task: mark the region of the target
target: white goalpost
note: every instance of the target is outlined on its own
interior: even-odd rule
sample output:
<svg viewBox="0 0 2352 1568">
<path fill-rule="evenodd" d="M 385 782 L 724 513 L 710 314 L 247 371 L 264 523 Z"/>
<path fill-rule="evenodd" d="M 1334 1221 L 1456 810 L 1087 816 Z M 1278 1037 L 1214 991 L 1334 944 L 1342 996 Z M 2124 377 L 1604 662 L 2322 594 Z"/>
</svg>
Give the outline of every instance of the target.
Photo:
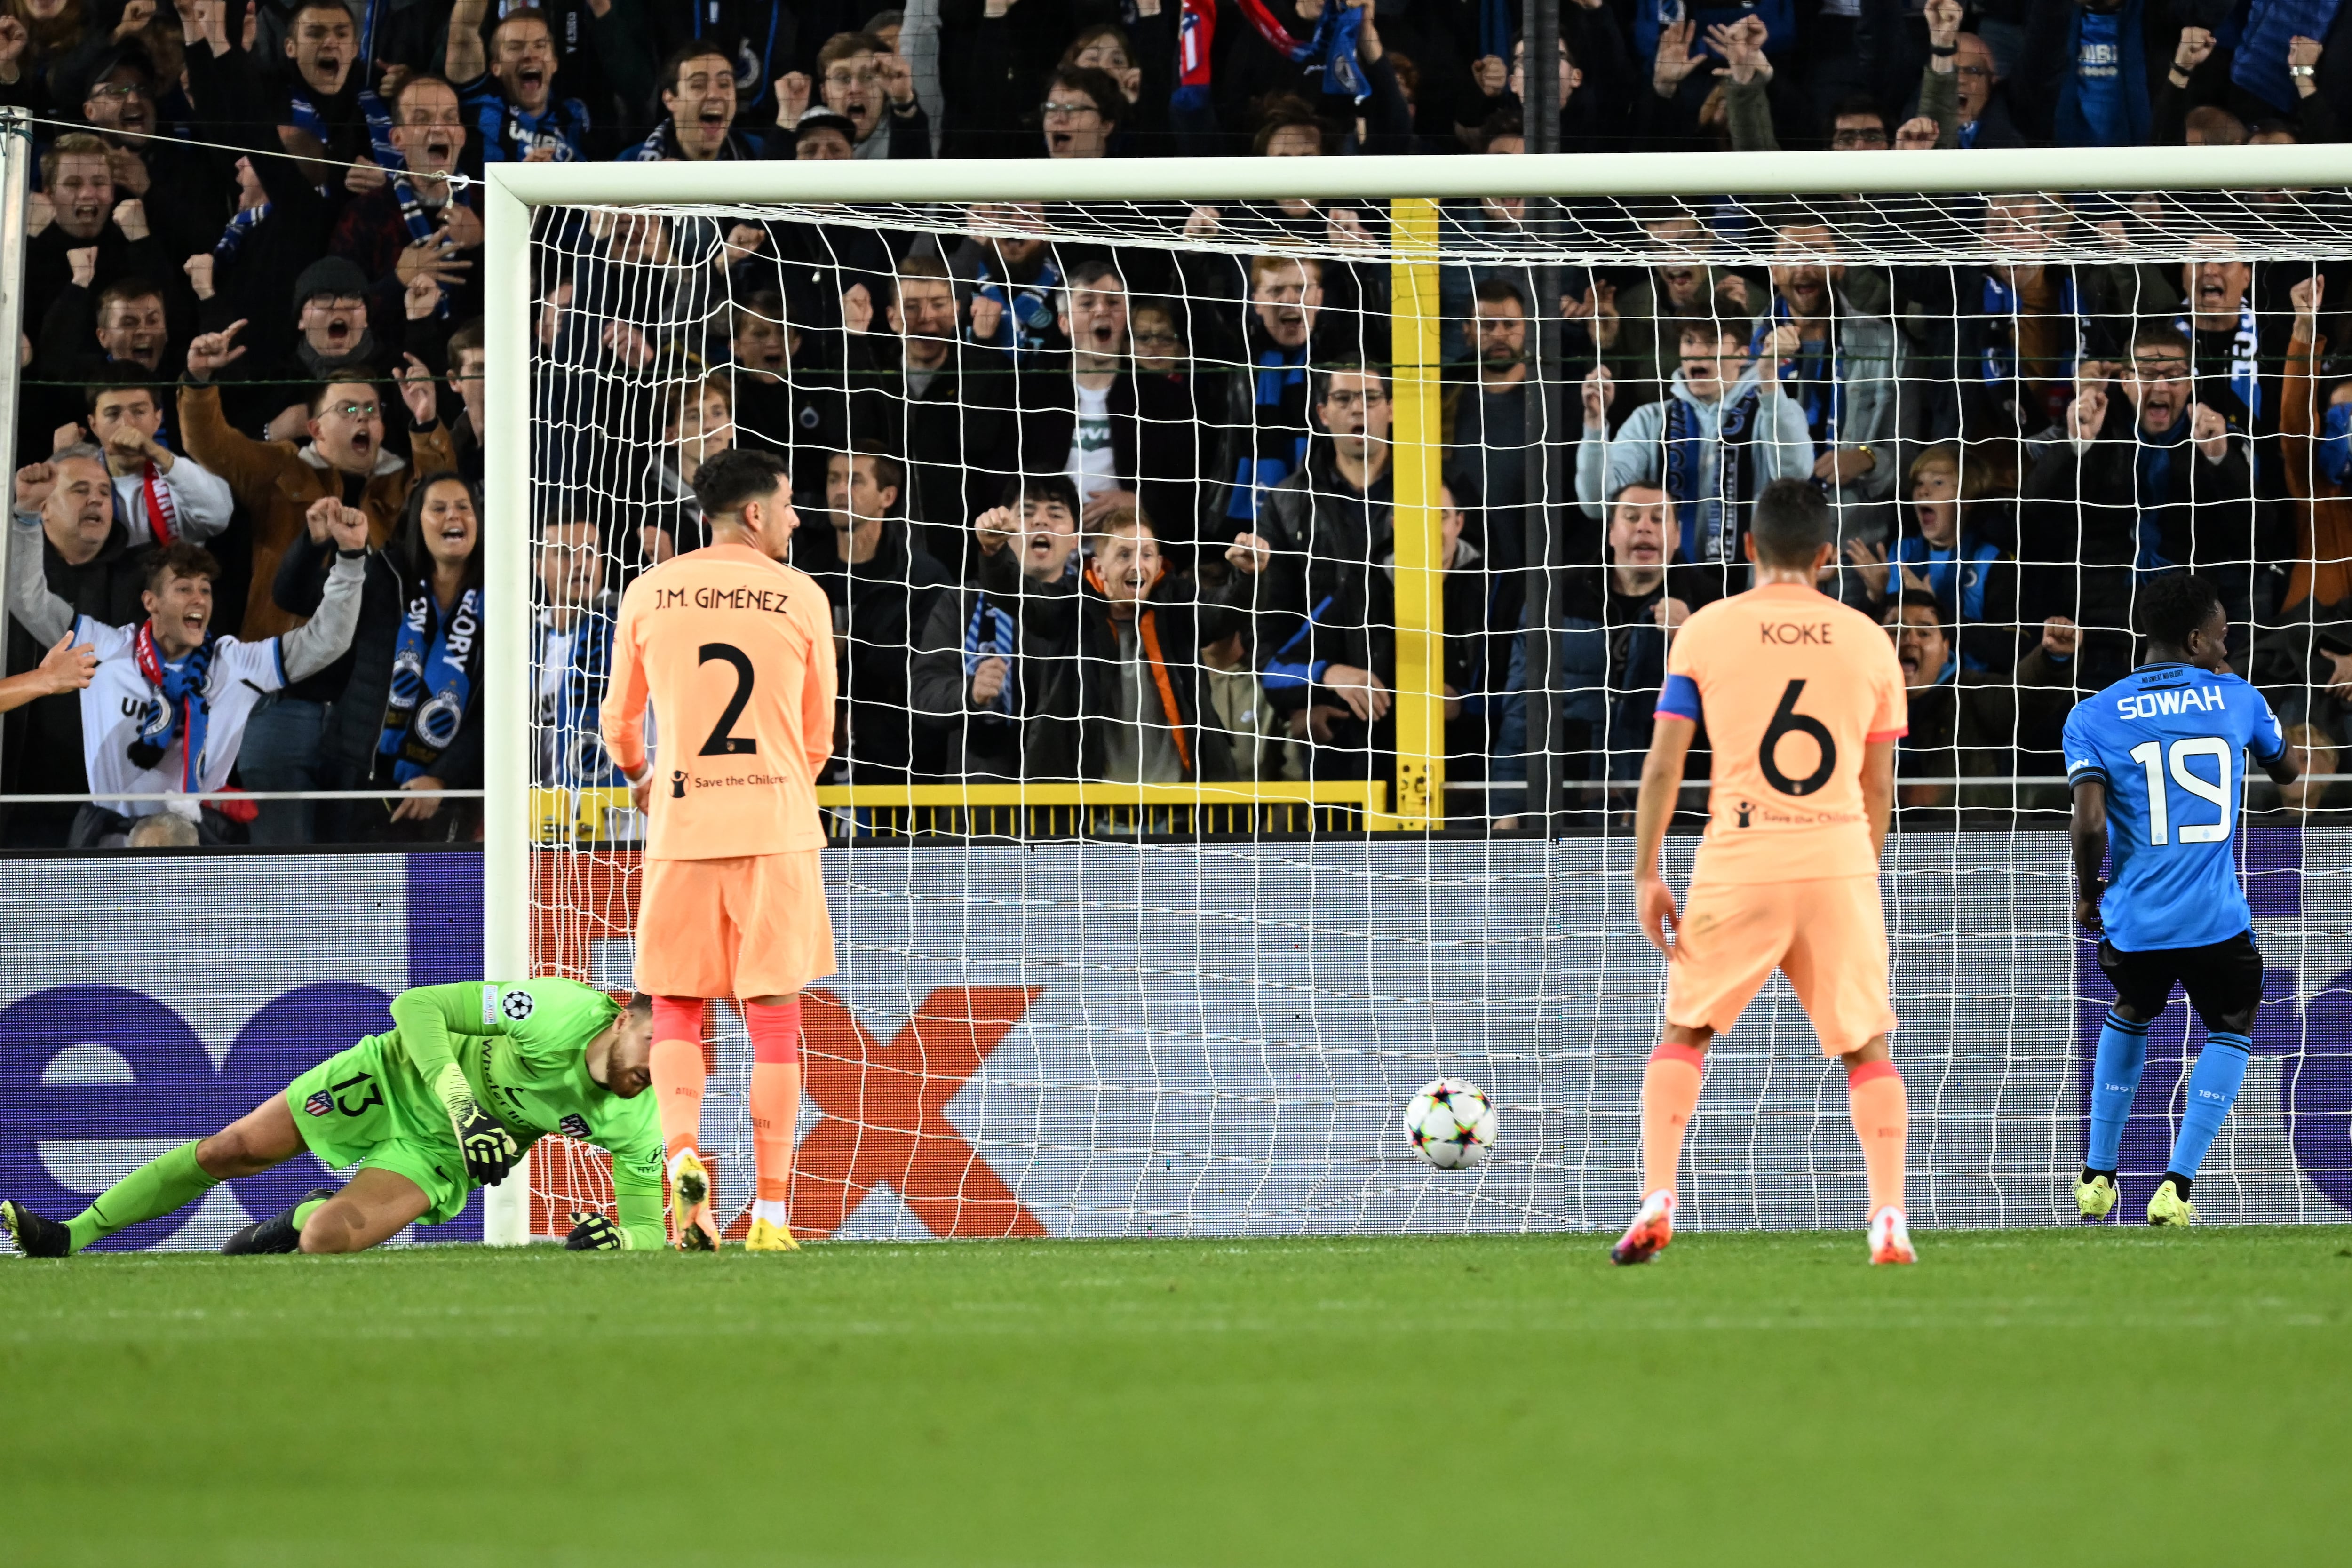
<svg viewBox="0 0 2352 1568">
<path fill-rule="evenodd" d="M 715 395 L 730 438 L 787 458 L 813 550 L 837 549 L 807 504 L 863 444 L 904 475 L 886 531 L 908 620 L 879 634 L 836 603 L 836 632 L 886 695 L 845 713 L 850 764 L 820 790 L 843 973 L 813 996 L 795 1228 L 824 1236 L 1133 1235 L 1594 1228 L 1621 1222 L 1634 1198 L 1638 1083 L 1664 983 L 1631 918 L 1627 758 L 1646 742 L 1640 629 L 1622 622 L 1607 437 L 1587 437 L 1586 380 L 1670 408 L 1675 333 L 1702 317 L 1762 351 L 1783 319 L 1772 268 L 1822 270 L 1829 337 L 1785 393 L 1751 367 L 1724 407 L 1788 406 L 1822 451 L 1864 454 L 1823 480 L 1861 551 L 1837 590 L 1901 619 L 1910 577 L 1869 572 L 1944 503 L 1914 488 L 1949 452 L 1955 577 L 1929 542 L 1921 584 L 2006 573 L 2007 600 L 1955 585 L 1949 669 L 2002 718 L 1921 757 L 1885 861 L 1920 1224 L 2055 1224 L 2078 1148 L 2095 980 L 2069 922 L 2069 869 L 2039 716 L 2060 703 L 2049 625 L 2128 646 L 2130 573 L 2190 563 L 2247 584 L 2248 647 L 2293 628 L 2294 510 L 2317 458 L 2283 434 L 2281 395 L 2342 379 L 2283 363 L 2289 280 L 2352 258 L 2352 147 L 1013 162 L 498 164 L 487 170 L 485 966 L 499 977 L 556 972 L 625 989 L 636 841 L 625 799 L 578 758 L 580 714 L 565 683 L 594 604 L 564 602 L 552 644 L 540 547 L 560 527 L 605 594 L 692 534 L 681 474 L 711 447 Z M 2351 834 L 2303 801 L 2265 797 L 2247 872 L 2275 988 L 2253 1075 L 2197 1195 L 2216 1218 L 2352 1218 L 2352 1065 L 2334 1030 L 2352 960 Z M 1036 762 L 1037 693 L 981 696 L 975 671 L 1024 643 L 1046 587 L 1094 605 L 1105 533 L 1031 581 L 978 551 L 918 584 L 911 539 L 962 550 L 979 509 L 1059 474 L 1077 496 L 1143 494 L 1173 581 L 1189 567 L 1185 652 L 1145 655 L 1125 608 L 1074 622 L 1075 764 Z M 1695 1223 L 1732 1227 L 1851 1224 L 1863 1200 L 1843 1107 L 1793 1000 L 1777 980 L 1717 1049 L 1690 1150 Z M 2182 514 L 2240 543 L 2107 562 L 2097 500 L 2054 501 L 2033 488 L 2085 381 L 2136 400 L 2135 333 L 2178 320 L 2197 386 L 2242 387 L 2246 418 L 2217 438 L 2246 477 L 2224 500 L 2200 468 Z M 1190 442 L 1190 479 L 1089 469 L 1083 399 L 1045 419 L 1031 382 L 1096 257 L 1111 258 L 1122 316 L 1157 307 L 1181 336 L 1187 417 L 1137 414 L 1135 440 Z M 997 289 L 1007 394 L 961 383 L 947 413 L 962 456 L 907 449 L 917 416 L 881 299 L 909 250 L 953 262 L 955 300 Z M 1397 1126 L 1413 1089 L 1442 1074 L 1477 1082 L 1501 1110 L 1495 1158 L 1459 1173 L 1418 1164 Z M 583 1148 L 552 1139 L 484 1203 L 487 1242 L 527 1243 L 602 1178 Z M 1730 488 L 1696 501 L 1664 435 L 1654 457 L 1666 600 L 1707 579 L 1686 548 L 1742 504 Z M 1297 580 L 1357 606 L 1346 624 L 1273 608 L 1280 570 L 1228 561 L 1228 541 L 1274 532 L 1291 506 L 1316 522 L 1294 540 Z M 2246 262 L 2244 362 L 2212 365 L 2183 265 Z M 1224 777 L 1200 756 L 1207 695 L 1248 685 L 1285 715 Z M 1515 379 L 1476 338 L 1495 280 L 1520 302 L 1528 365 L 1509 442 L 1485 434 Z M 1318 290 L 1302 348 L 1251 324 L 1265 258 Z M 1325 638 L 1361 656 L 1382 701 L 1352 730 Z M 1364 464 L 1365 539 L 1339 547 L 1331 464 Z M 938 763 L 995 722 L 1020 761 L 961 778 Z M 1200 704 L 1171 778 L 1137 715 Z M 706 1131 L 729 1202 L 747 1192 L 749 1136 Z M 730 340 L 765 321 L 803 357 L 762 373 Z M 1378 399 L 1390 410 L 1383 441 L 1314 416 Z M 1042 282 L 969 267 L 1044 240 Z M 891 702 L 907 710 L 899 754 L 857 751 Z M 1667 307 L 1665 271 L 1745 277 Z M 944 616 L 967 573 L 1013 585 Z M 748 265 L 725 237 L 740 223 L 771 237 Z M 709 1114 L 740 1110 L 722 1050 Z M 1759 433 L 1741 464 L 1795 462 Z M 2149 1129 L 2179 1110 L 2143 1089 Z M 2134 451 L 2180 441 L 2124 427 Z"/>
</svg>

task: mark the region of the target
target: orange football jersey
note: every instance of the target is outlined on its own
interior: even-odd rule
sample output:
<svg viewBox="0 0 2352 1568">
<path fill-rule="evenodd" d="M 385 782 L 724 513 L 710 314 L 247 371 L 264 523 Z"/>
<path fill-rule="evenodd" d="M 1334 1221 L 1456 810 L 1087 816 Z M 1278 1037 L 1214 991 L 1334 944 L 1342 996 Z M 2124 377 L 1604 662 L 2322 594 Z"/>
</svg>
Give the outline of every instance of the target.
<svg viewBox="0 0 2352 1568">
<path fill-rule="evenodd" d="M 664 859 L 722 859 L 821 847 L 824 840 L 813 787 L 833 748 L 836 678 L 828 600 L 813 578 L 740 544 L 718 544 L 677 557 L 640 576 L 623 595 L 601 723 L 606 744 L 622 767 L 633 775 L 646 764 L 643 716 L 649 699 L 655 715 L 656 753 L 646 855 Z"/>
<path fill-rule="evenodd" d="M 1712 604 L 1693 614 L 1675 637 L 1657 715 L 1704 721 L 1712 752 L 1710 817 L 1693 877 L 1713 882 L 1759 882 L 1876 874 L 1861 780 L 1865 745 L 1899 737 L 1907 730 L 1907 700 L 1901 669 L 1886 631 L 1869 617 L 1807 586 L 1775 583 Z"/>
</svg>

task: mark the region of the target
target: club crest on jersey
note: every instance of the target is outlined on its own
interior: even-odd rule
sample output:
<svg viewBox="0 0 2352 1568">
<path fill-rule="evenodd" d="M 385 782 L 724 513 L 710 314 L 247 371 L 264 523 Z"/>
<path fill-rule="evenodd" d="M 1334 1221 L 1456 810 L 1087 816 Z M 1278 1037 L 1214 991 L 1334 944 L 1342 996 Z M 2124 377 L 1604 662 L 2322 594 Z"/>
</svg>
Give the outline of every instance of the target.
<svg viewBox="0 0 2352 1568">
<path fill-rule="evenodd" d="M 529 992 L 520 989 L 509 989 L 501 994 L 499 1005 L 500 1014 L 509 1023 L 519 1023 L 528 1019 L 535 1008 L 535 999 Z"/>
<path fill-rule="evenodd" d="M 568 1138 L 584 1142 L 590 1138 L 590 1129 L 584 1118 L 577 1113 L 571 1113 L 563 1117 L 559 1123 L 559 1131 Z"/>
<path fill-rule="evenodd" d="M 334 1101 L 332 1094 L 329 1090 L 321 1089 L 311 1094 L 305 1100 L 304 1106 L 305 1112 L 315 1117 L 325 1116 L 334 1110 Z"/>
</svg>

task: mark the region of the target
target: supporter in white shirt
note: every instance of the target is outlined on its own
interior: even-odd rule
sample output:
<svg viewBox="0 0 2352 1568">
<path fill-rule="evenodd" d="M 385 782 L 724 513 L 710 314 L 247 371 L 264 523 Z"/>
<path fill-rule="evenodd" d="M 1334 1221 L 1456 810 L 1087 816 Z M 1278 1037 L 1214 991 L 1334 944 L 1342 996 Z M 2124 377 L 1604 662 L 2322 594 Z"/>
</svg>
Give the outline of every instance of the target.
<svg viewBox="0 0 2352 1568">
<path fill-rule="evenodd" d="M 1090 504 L 1106 496 L 1132 502 L 1121 478 L 1114 447 L 1112 390 L 1128 363 L 1127 294 L 1116 272 L 1105 264 L 1082 266 L 1065 298 L 1059 326 L 1071 341 L 1075 423 L 1064 468 L 1078 489 L 1082 509 L 1090 523 L 1098 510 Z"/>
<path fill-rule="evenodd" d="M 103 482 L 104 458 L 95 447 L 75 447 L 17 472 L 7 587 L 8 606 L 19 623 L 46 644 L 71 631 L 98 653 L 99 668 L 79 699 L 87 776 L 96 801 L 79 813 L 68 846 L 84 847 L 121 841 L 134 818 L 167 811 L 201 822 L 198 802 L 121 799 L 135 795 L 220 791 L 235 766 L 246 722 L 261 698 L 331 663 L 347 650 L 356 624 L 367 545 L 364 514 L 345 509 L 331 526 L 338 554 L 320 609 L 308 623 L 280 637 L 252 642 L 210 633 L 216 562 L 200 546 L 182 540 L 152 552 L 142 603 L 148 619 L 122 628 L 75 615 L 70 605 L 49 589 L 43 574 L 38 513 L 53 487 Z"/>
<path fill-rule="evenodd" d="M 125 384 L 87 387 L 88 434 L 103 452 L 118 500 L 117 512 L 127 527 L 131 544 L 200 542 L 221 534 L 232 519 L 236 501 L 227 482 L 189 458 L 173 452 L 160 440 L 165 411 L 162 396 L 152 385 Z M 56 447 L 60 452 L 85 440 L 83 425 L 66 425 L 56 432 Z"/>
</svg>

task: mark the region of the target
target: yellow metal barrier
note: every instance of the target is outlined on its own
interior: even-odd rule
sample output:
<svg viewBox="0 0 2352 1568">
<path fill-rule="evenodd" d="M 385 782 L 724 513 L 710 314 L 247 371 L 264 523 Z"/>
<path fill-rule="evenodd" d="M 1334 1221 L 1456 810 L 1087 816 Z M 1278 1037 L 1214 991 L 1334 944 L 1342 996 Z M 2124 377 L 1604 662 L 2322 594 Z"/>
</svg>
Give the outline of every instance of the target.
<svg viewBox="0 0 2352 1568">
<path fill-rule="evenodd" d="M 926 837 L 1027 838 L 1161 834 L 1176 836 L 1394 830 L 1404 824 L 1387 809 L 1385 784 L 1371 780 L 1299 783 L 1123 784 L 1107 783 L 1003 784 L 824 786 L 815 791 L 829 840 Z M 635 823 L 611 820 L 631 805 L 625 789 L 569 790 L 535 788 L 532 793 L 533 841 L 541 844 L 625 842 L 638 837 Z"/>
<path fill-rule="evenodd" d="M 1397 813 L 1404 827 L 1421 829 L 1442 826 L 1444 814 L 1444 706 L 1442 550 L 1440 515 L 1441 425 L 1438 203 L 1423 198 L 1399 198 L 1391 204 L 1396 256 L 1391 267 L 1392 483 L 1395 562 L 1395 689 Z"/>
</svg>

